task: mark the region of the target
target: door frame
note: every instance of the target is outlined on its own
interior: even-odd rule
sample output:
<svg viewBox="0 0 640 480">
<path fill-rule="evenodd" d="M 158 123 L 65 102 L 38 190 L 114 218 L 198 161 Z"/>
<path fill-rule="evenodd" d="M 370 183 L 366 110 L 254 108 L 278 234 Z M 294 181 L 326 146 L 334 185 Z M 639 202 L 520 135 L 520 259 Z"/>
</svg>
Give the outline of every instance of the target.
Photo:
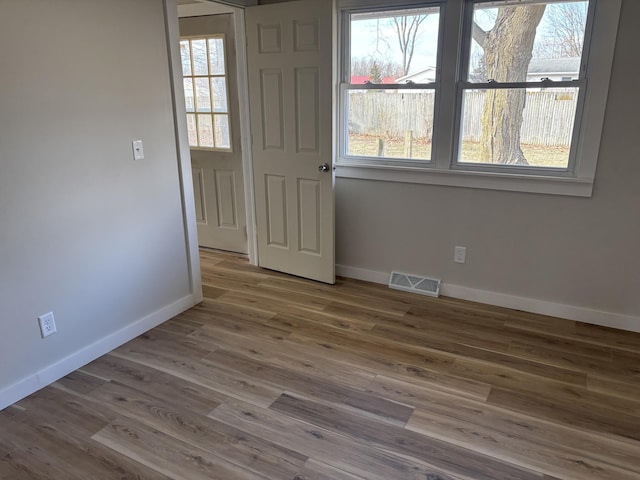
<svg viewBox="0 0 640 480">
<path fill-rule="evenodd" d="M 187 132 L 186 109 L 182 83 L 182 71 L 179 47 L 179 29 L 177 5 L 176 0 L 163 0 L 165 23 L 165 34 L 168 59 L 169 81 L 170 93 L 172 97 L 173 109 L 174 133 L 182 207 L 190 288 L 194 304 L 200 303 L 203 299 L 201 271 L 200 264 L 194 192 L 190 153 Z"/>
<path fill-rule="evenodd" d="M 249 261 L 251 265 L 258 265 L 257 228 L 255 206 L 255 196 L 253 172 L 253 163 L 252 140 L 250 121 L 249 91 L 246 36 L 245 12 L 243 8 L 231 7 L 234 11 L 233 16 L 234 22 L 237 63 L 237 75 L 239 102 L 242 157 L 244 179 L 245 202 L 247 233 L 247 241 Z"/>
<path fill-rule="evenodd" d="M 179 17 L 200 16 L 227 13 L 232 15 L 235 34 L 235 45 L 237 61 L 237 78 L 239 102 L 240 127 L 246 220 L 248 257 L 251 265 L 258 265 L 257 232 L 253 170 L 253 160 L 250 121 L 249 92 L 247 58 L 245 15 L 244 9 L 216 1 L 211 1 L 207 3 L 181 5 L 180 10 L 184 13 Z M 191 251 L 195 247 L 195 252 L 198 253 L 197 228 L 195 224 L 195 216 L 189 212 L 195 211 L 192 180 L 190 155 L 186 133 L 186 111 L 181 88 L 182 76 L 179 48 L 178 8 L 174 0 L 165 1 L 165 8 L 172 9 L 169 4 L 173 4 L 173 13 L 167 11 L 167 28 L 170 57 L 170 70 L 175 108 L 176 135 L 181 172 L 183 203 L 187 225 L 188 243 Z M 193 216 L 193 227 L 191 228 L 191 216 Z M 200 276 L 199 267 L 196 275 Z M 190 264 L 194 261 L 193 255 Z"/>
</svg>

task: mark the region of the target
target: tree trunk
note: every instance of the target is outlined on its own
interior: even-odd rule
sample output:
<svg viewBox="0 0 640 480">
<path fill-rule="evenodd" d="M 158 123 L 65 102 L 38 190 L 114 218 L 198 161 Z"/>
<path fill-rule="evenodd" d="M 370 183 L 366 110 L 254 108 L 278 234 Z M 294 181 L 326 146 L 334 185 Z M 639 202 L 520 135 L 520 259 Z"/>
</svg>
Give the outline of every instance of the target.
<svg viewBox="0 0 640 480">
<path fill-rule="evenodd" d="M 532 55 L 536 29 L 545 11 L 546 5 L 528 5 L 523 7 L 503 7 L 499 9 L 494 28 L 484 36 L 483 42 L 488 79 L 500 82 L 526 82 L 527 71 Z M 503 164 L 528 165 L 527 160 L 520 146 L 520 135 L 526 98 L 525 89 L 487 89 L 485 96 L 482 117 L 481 159 L 485 162 Z"/>
</svg>

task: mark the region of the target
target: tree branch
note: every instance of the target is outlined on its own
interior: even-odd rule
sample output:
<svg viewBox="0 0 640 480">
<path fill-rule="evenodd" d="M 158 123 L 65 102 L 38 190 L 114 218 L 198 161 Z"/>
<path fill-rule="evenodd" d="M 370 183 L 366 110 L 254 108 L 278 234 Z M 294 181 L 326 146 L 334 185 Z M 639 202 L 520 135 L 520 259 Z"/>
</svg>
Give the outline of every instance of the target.
<svg viewBox="0 0 640 480">
<path fill-rule="evenodd" d="M 472 36 L 475 41 L 484 49 L 485 49 L 487 41 L 488 33 L 481 28 L 476 22 L 473 22 L 472 29 Z"/>
</svg>

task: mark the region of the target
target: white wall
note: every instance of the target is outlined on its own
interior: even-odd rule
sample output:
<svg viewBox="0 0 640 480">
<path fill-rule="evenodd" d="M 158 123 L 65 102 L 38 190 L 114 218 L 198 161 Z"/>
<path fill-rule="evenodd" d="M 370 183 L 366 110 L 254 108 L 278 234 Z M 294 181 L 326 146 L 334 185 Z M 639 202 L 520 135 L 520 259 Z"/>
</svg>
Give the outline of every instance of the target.
<svg viewBox="0 0 640 480">
<path fill-rule="evenodd" d="M 474 298 L 474 290 L 482 290 L 479 298 L 496 303 L 511 304 L 515 306 L 638 330 L 640 326 L 640 152 L 638 115 L 640 111 L 638 84 L 640 65 L 637 61 L 637 47 L 640 43 L 637 21 L 640 16 L 640 2 L 624 0 L 593 198 L 581 198 L 345 179 L 338 179 L 336 189 L 337 263 L 347 267 L 337 270 L 382 279 L 391 269 L 440 277 L 450 293 Z M 452 263 L 454 245 L 467 246 L 467 263 L 463 265 Z"/>
<path fill-rule="evenodd" d="M 187 237 L 181 197 L 178 154 L 176 148 L 163 0 L 2 0 L 0 8 L 0 158 L 0 408 L 96 356 L 193 304 Z M 55 314 L 58 333 L 41 340 L 36 317 L 50 310 Z M 143 139 L 146 159 L 133 162 L 131 140 Z"/>
</svg>

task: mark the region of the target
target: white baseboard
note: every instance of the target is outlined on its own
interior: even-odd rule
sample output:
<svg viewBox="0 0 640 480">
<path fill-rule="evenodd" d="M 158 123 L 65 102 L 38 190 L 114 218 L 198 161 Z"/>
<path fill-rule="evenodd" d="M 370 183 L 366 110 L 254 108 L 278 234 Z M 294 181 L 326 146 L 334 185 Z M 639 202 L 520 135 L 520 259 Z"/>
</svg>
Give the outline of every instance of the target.
<svg viewBox="0 0 640 480">
<path fill-rule="evenodd" d="M 626 330 L 640 333 L 640 317 L 602 311 L 530 298 L 511 295 L 449 284 L 443 282 L 440 291 L 441 295 L 461 299 L 540 314 L 578 321 L 590 324 Z M 342 265 L 336 265 L 336 275 L 383 284 L 388 284 L 390 273 L 370 270 Z"/>
<path fill-rule="evenodd" d="M 342 265 L 336 265 L 336 275 L 354 279 L 362 280 L 380 284 L 388 284 L 390 277 L 390 272 L 388 273 Z"/>
<path fill-rule="evenodd" d="M 48 385 L 129 341 L 192 307 L 195 303 L 194 296 L 190 294 L 111 334 L 81 349 L 45 368 L 5 388 L 0 391 L 0 410 L 5 408 Z"/>
</svg>

